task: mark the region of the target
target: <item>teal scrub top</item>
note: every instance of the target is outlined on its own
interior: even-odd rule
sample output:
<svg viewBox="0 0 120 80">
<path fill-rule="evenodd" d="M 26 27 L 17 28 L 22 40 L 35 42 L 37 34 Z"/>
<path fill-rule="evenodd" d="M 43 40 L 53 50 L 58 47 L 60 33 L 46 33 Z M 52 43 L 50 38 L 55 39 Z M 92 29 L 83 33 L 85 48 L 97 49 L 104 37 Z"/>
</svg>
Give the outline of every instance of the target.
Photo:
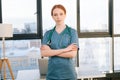
<svg viewBox="0 0 120 80">
<path fill-rule="evenodd" d="M 48 65 L 48 69 L 47 76 L 46 78 L 53 79 L 65 79 L 76 78 L 76 75 L 74 62 L 72 58 L 66 58 L 55 56 L 51 56 L 53 57 L 49 57 Z M 53 31 L 51 38 L 51 42 L 49 46 L 51 47 L 49 48 L 56 49 L 60 49 L 65 48 L 69 45 L 73 43 L 77 43 L 75 44 L 79 45 L 78 42 L 78 38 L 77 31 L 74 29 L 67 26 L 60 34 L 58 33 L 54 30 L 55 31 L 51 30 L 47 31 L 44 36 L 42 40 L 42 45 L 48 45 L 48 41 L 51 31 Z"/>
</svg>

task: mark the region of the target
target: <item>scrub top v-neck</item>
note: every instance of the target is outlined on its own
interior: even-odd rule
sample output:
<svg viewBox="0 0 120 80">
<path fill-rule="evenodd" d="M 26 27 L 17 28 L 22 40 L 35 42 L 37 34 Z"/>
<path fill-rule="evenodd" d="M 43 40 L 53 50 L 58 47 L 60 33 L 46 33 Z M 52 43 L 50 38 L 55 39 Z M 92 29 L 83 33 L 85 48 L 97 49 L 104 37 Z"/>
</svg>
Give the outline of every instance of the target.
<svg viewBox="0 0 120 80">
<path fill-rule="evenodd" d="M 47 78 L 52 79 L 67 79 L 74 78 L 76 77 L 76 73 L 74 67 L 74 63 L 72 58 L 65 58 L 57 56 L 51 56 L 53 57 L 49 57 L 48 66 Z M 60 49 L 65 48 L 69 45 L 73 43 L 77 43 L 78 46 L 78 38 L 76 30 L 73 29 L 69 27 L 70 28 L 70 32 L 67 27 L 60 33 L 58 33 L 54 30 L 52 34 L 51 39 L 50 48 L 53 49 Z M 47 45 L 48 38 L 51 31 L 52 30 L 50 30 L 46 32 L 44 36 L 42 41 L 42 45 Z"/>
</svg>

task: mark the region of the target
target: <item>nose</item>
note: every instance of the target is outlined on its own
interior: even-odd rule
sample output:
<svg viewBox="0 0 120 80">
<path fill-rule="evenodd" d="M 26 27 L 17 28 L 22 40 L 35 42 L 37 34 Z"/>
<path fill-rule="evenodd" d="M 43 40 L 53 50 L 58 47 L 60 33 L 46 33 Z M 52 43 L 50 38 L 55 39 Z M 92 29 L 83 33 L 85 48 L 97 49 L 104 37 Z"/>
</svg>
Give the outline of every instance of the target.
<svg viewBox="0 0 120 80">
<path fill-rule="evenodd" d="M 61 16 L 59 15 L 58 14 L 57 19 L 60 19 Z"/>
</svg>

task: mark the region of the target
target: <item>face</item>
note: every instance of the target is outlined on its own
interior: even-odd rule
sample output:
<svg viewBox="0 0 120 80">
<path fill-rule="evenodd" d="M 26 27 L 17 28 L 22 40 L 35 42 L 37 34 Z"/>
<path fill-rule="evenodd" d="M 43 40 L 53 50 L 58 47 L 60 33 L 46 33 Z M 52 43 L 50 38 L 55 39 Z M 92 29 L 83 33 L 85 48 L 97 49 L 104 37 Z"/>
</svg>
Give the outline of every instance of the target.
<svg viewBox="0 0 120 80">
<path fill-rule="evenodd" d="M 63 10 L 59 8 L 55 8 L 53 11 L 53 13 L 52 17 L 56 23 L 57 24 L 63 24 L 65 19 L 66 15 Z"/>
</svg>

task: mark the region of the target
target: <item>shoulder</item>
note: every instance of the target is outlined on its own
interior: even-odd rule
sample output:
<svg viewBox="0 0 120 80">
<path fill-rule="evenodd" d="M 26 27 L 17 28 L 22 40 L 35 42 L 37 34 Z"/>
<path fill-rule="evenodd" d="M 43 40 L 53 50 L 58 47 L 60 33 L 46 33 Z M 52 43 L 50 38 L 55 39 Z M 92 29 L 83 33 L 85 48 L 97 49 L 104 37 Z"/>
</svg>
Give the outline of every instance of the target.
<svg viewBox="0 0 120 80">
<path fill-rule="evenodd" d="M 73 28 L 69 26 L 68 27 L 69 31 L 72 33 L 74 33 L 78 31 Z"/>
<path fill-rule="evenodd" d="M 48 30 L 44 33 L 47 34 L 49 34 L 54 30 L 52 29 Z"/>
</svg>

